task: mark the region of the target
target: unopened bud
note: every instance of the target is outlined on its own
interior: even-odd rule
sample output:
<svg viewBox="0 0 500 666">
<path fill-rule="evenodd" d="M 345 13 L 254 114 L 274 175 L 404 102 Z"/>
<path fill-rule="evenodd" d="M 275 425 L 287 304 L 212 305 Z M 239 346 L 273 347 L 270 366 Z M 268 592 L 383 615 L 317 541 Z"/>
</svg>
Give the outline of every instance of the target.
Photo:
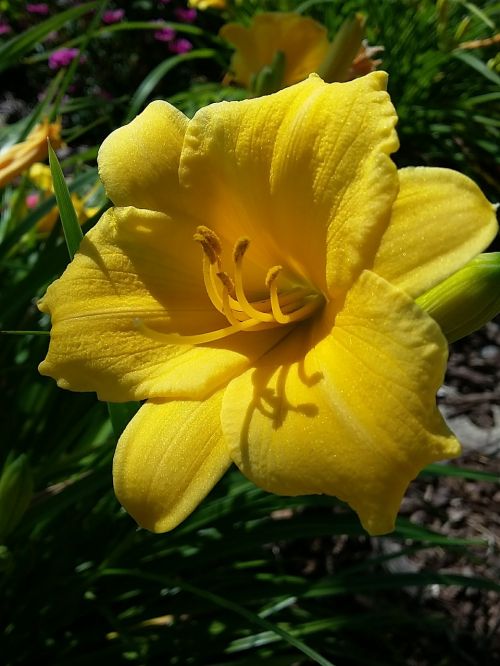
<svg viewBox="0 0 500 666">
<path fill-rule="evenodd" d="M 283 82 L 286 63 L 286 58 L 283 51 L 277 51 L 270 65 L 266 65 L 256 74 L 252 78 L 250 86 L 252 91 L 255 96 L 261 96 L 270 94 L 280 90 L 283 86 Z"/>
<path fill-rule="evenodd" d="M 460 270 L 416 299 L 417 304 L 431 316 L 438 323 L 449 342 L 453 342 L 464 337 L 480 328 L 500 312 L 500 252 L 480 254 Z"/>
<path fill-rule="evenodd" d="M 325 82 L 341 82 L 346 80 L 350 68 L 362 45 L 366 20 L 362 14 L 357 14 L 352 17 L 345 20 L 340 27 L 329 47 L 325 59 L 318 68 L 317 72 Z"/>
</svg>

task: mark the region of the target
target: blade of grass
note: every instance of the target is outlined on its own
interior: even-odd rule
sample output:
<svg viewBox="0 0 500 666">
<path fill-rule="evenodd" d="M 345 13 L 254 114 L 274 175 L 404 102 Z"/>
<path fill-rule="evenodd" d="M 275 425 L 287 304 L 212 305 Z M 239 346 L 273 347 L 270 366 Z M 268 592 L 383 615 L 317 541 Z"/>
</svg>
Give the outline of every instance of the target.
<svg viewBox="0 0 500 666">
<path fill-rule="evenodd" d="M 49 163 L 51 171 L 55 195 L 59 210 L 60 217 L 69 254 L 72 260 L 74 255 L 78 249 L 83 235 L 62 170 L 57 157 L 49 141 L 48 146 Z"/>
<path fill-rule="evenodd" d="M 177 587 L 191 594 L 204 599 L 218 606 L 235 613 L 241 616 L 251 623 L 272 632 L 307 656 L 313 661 L 321 666 L 334 666 L 332 663 L 303 642 L 280 627 L 269 622 L 265 619 L 228 599 L 180 580 L 171 580 L 163 576 L 132 569 L 110 569 L 101 569 L 100 576 L 113 576 L 136 577 L 165 585 L 169 587 Z"/>
<path fill-rule="evenodd" d="M 495 474 L 475 470 L 459 468 L 452 465 L 432 464 L 426 467 L 421 473 L 422 475 L 458 477 L 466 479 L 484 481 L 495 483 L 500 483 L 500 476 Z"/>
<path fill-rule="evenodd" d="M 216 53 L 213 49 L 198 49 L 190 52 L 169 58 L 163 61 L 148 74 L 139 86 L 131 100 L 127 114 L 124 122 L 127 123 L 133 119 L 141 109 L 145 101 L 164 76 L 178 65 L 190 60 L 211 58 L 215 57 Z"/>
<path fill-rule="evenodd" d="M 460 51 L 455 51 L 452 55 L 457 59 L 465 63 L 474 69 L 488 79 L 494 83 L 500 86 L 500 77 L 491 69 L 479 59 L 471 54 Z"/>
</svg>

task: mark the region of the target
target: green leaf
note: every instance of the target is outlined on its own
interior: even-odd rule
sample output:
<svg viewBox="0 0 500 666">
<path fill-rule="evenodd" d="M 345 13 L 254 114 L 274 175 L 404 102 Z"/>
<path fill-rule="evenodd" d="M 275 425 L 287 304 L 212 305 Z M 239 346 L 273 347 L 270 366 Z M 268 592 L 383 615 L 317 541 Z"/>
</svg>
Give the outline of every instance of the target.
<svg viewBox="0 0 500 666">
<path fill-rule="evenodd" d="M 125 403 L 107 403 L 110 418 L 114 434 L 117 440 L 118 440 L 126 426 L 138 410 L 140 406 L 140 402 L 129 402 Z"/>
<path fill-rule="evenodd" d="M 468 65 L 474 69 L 485 77 L 494 83 L 500 86 L 500 76 L 499 76 L 478 58 L 469 53 L 467 53 L 460 51 L 455 51 L 451 54 L 457 59 L 460 60 Z"/>
<path fill-rule="evenodd" d="M 208 601 L 214 605 L 236 613 L 251 623 L 272 632 L 307 656 L 314 662 L 322 666 L 334 666 L 331 662 L 297 638 L 284 629 L 271 623 L 244 607 L 228 599 L 204 589 L 195 586 L 183 581 L 170 579 L 161 575 L 151 574 L 140 570 L 124 569 L 110 569 L 101 570 L 101 576 L 112 576 L 135 577 L 140 579 L 153 581 L 169 587 L 176 587 Z"/>
<path fill-rule="evenodd" d="M 422 475 L 458 477 L 471 480 L 476 480 L 496 483 L 500 483 L 500 475 L 490 473 L 472 469 L 462 468 L 447 464 L 430 464 L 420 473 Z"/>
<path fill-rule="evenodd" d="M 52 177 L 55 195 L 63 228 L 65 238 L 70 258 L 72 259 L 80 244 L 83 235 L 71 198 L 63 173 L 56 155 L 49 142 L 48 147 L 49 161 Z"/>
<path fill-rule="evenodd" d="M 149 73 L 139 86 L 132 98 L 129 109 L 124 122 L 130 122 L 142 108 L 148 97 L 164 76 L 178 65 L 190 60 L 214 58 L 217 53 L 212 49 L 198 49 L 183 54 L 168 58 L 162 62 Z"/>
</svg>

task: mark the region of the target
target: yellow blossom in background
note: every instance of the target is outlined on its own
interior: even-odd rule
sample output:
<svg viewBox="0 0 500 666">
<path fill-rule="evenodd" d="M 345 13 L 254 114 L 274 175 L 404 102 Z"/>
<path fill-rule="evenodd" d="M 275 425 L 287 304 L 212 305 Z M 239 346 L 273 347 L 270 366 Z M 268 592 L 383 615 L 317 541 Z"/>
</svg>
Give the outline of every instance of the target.
<svg viewBox="0 0 500 666">
<path fill-rule="evenodd" d="M 42 123 L 36 126 L 29 135 L 25 141 L 11 146 L 4 151 L 0 153 L 0 188 L 9 183 L 26 170 L 34 163 L 45 159 L 48 155 L 47 140 L 49 138 L 54 149 L 58 148 L 62 145 L 61 134 L 61 125 L 59 121 L 55 123 L 50 123 L 46 118 Z"/>
<path fill-rule="evenodd" d="M 28 208 L 33 208 L 46 199 L 50 197 L 54 194 L 51 171 L 49 166 L 41 163 L 36 163 L 31 166 L 28 172 L 28 177 L 33 184 L 37 187 L 39 193 L 28 196 L 26 202 Z M 87 206 L 86 201 L 89 196 L 82 198 L 77 194 L 72 192 L 71 199 L 78 219 L 81 225 L 99 211 L 99 206 Z M 59 212 L 57 206 L 54 206 L 51 211 L 41 219 L 40 219 L 36 226 L 38 232 L 45 233 L 50 232 L 59 218 Z"/>
<path fill-rule="evenodd" d="M 213 9 L 224 9 L 228 6 L 226 0 L 189 0 L 189 6 L 200 10 Z"/>
<path fill-rule="evenodd" d="M 430 462 L 458 455 L 461 448 L 436 408 L 435 396 L 445 371 L 448 344 L 436 322 L 413 301 L 457 271 L 487 246 L 498 230 L 493 207 L 473 182 L 457 172 L 439 168 L 396 168 L 389 155 L 397 149 L 396 114 L 385 89 L 386 74 L 376 72 L 348 83 L 325 84 L 317 75 L 277 93 L 251 100 L 213 104 L 198 111 L 191 121 L 167 102 L 155 101 L 130 124 L 112 133 L 99 150 L 99 172 L 114 205 L 88 234 L 62 277 L 50 286 L 39 307 L 52 317 L 51 342 L 39 371 L 56 379 L 61 388 L 96 392 L 103 401 L 146 400 L 119 440 L 114 463 L 114 484 L 119 499 L 140 525 L 157 532 L 174 528 L 198 505 L 233 461 L 258 487 L 287 496 L 326 492 L 349 503 L 371 535 L 391 531 L 407 484 Z"/>
<path fill-rule="evenodd" d="M 231 63 L 231 69 L 235 82 L 251 89 L 253 77 L 265 67 L 272 64 L 277 52 L 284 53 L 285 67 L 282 82 L 283 88 L 303 80 L 311 73 L 316 71 L 326 56 L 329 45 L 326 28 L 311 18 L 292 13 L 278 12 L 268 12 L 255 15 L 249 28 L 237 23 L 228 23 L 221 28 L 220 35 L 236 48 Z"/>
</svg>

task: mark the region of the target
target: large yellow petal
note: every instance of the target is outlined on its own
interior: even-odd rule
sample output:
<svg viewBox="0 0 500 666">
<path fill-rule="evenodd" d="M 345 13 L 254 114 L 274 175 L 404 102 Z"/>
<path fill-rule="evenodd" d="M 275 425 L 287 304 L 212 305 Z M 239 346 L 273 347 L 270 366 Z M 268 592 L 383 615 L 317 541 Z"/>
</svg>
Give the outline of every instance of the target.
<svg viewBox="0 0 500 666">
<path fill-rule="evenodd" d="M 398 187 L 397 172 L 388 154 L 396 149 L 395 113 L 385 89 L 386 74 L 377 72 L 352 82 L 339 84 L 326 84 L 317 76 L 272 95 L 257 99 L 211 105 L 199 111 L 189 124 L 181 157 L 180 180 L 190 194 L 199 218 L 219 233 L 230 247 L 241 235 L 252 240 L 248 254 L 261 266 L 282 265 L 288 274 L 302 276 L 330 295 L 342 294 L 364 267 L 372 264 L 379 240 L 389 221 L 390 212 Z"/>
<path fill-rule="evenodd" d="M 131 206 L 170 213 L 175 210 L 181 210 L 183 206 L 178 180 L 178 169 L 181 151 L 188 119 L 174 107 L 163 101 L 154 101 L 130 123 L 112 132 L 101 145 L 98 156 L 99 173 L 109 197 L 116 206 Z"/>
<path fill-rule="evenodd" d="M 220 410 L 222 393 L 218 392 L 203 402 L 182 401 L 178 402 L 149 402 L 143 405 L 121 436 L 115 455 L 113 469 L 115 492 L 120 502 L 141 526 L 156 532 L 161 532 L 173 529 L 193 511 L 226 471 L 231 461 L 220 427 Z"/>
<path fill-rule="evenodd" d="M 270 65 L 276 53 L 281 50 L 285 56 L 285 70 L 283 80 L 283 87 L 302 81 L 311 73 L 316 71 L 326 55 L 329 44 L 325 27 L 309 17 L 305 17 L 291 12 L 264 12 L 255 16 L 249 28 L 237 23 L 224 24 L 219 34 L 237 48 L 232 60 L 232 67 L 237 81 L 249 88 L 253 74 L 257 74 L 265 65 Z"/>
<path fill-rule="evenodd" d="M 52 320 L 51 340 L 47 357 L 40 366 L 40 372 L 56 379 L 61 387 L 79 391 L 96 391 L 101 400 L 119 401 L 157 397 L 201 398 L 242 370 L 287 332 L 278 329 L 253 333 L 241 333 L 210 344 L 196 346 L 169 343 L 154 338 L 145 326 L 160 332 L 174 332 L 186 335 L 206 333 L 228 326 L 228 322 L 214 307 L 207 297 L 202 277 L 202 251 L 192 238 L 194 228 L 173 221 L 164 214 L 130 208 L 110 209 L 83 240 L 79 251 L 61 278 L 51 285 L 40 304 L 42 311 L 50 313 Z"/>
<path fill-rule="evenodd" d="M 435 322 L 415 305 L 408 296 L 371 272 L 365 271 L 348 295 L 343 308 L 332 323 L 331 312 L 314 324 L 306 322 L 260 360 L 256 366 L 231 382 L 225 392 L 222 411 L 222 427 L 234 460 L 244 474 L 266 490 L 287 495 L 322 493 L 334 495 L 347 502 L 356 510 L 365 529 L 373 535 L 392 530 L 401 499 L 411 479 L 429 462 L 459 454 L 459 444 L 447 428 L 435 406 L 435 395 L 443 376 L 447 357 L 446 342 Z"/>
<path fill-rule="evenodd" d="M 376 257 L 373 270 L 406 291 L 414 297 L 426 291 L 459 269 L 485 248 L 495 236 L 498 229 L 494 207 L 489 203 L 475 183 L 465 176 L 450 169 L 418 167 L 399 170 L 400 191 L 394 204 L 391 222 L 384 235 Z"/>
</svg>

